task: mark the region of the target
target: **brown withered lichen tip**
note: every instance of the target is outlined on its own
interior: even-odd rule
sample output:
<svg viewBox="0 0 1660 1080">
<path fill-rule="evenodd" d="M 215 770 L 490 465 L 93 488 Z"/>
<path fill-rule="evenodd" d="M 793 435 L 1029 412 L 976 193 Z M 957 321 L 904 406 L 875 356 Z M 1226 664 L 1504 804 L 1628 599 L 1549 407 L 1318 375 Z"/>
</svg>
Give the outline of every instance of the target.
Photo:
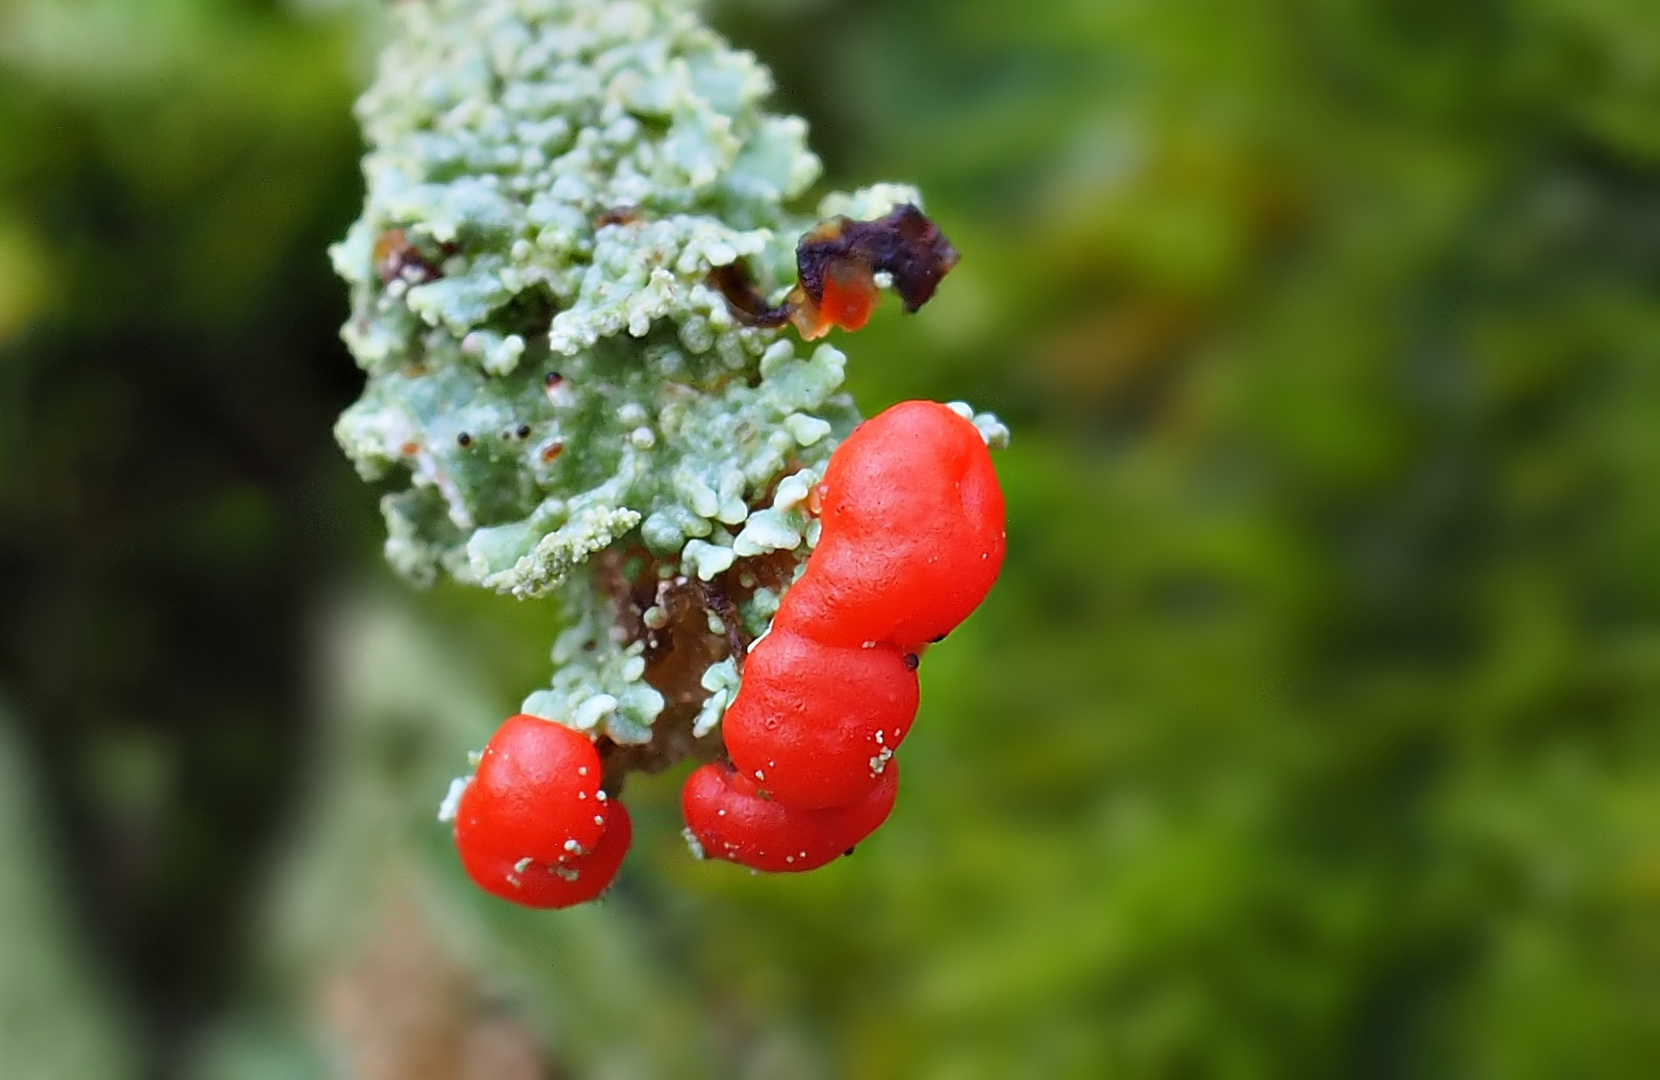
<svg viewBox="0 0 1660 1080">
<path fill-rule="evenodd" d="M 875 221 L 856 221 L 841 216 L 822 223 L 802 238 L 796 251 L 800 287 L 815 304 L 824 304 L 826 281 L 853 271 L 865 277 L 888 272 L 907 312 L 914 313 L 933 296 L 941 279 L 959 262 L 959 253 L 937 226 L 914 205 L 906 203 Z"/>
<path fill-rule="evenodd" d="M 747 325 L 774 328 L 792 320 L 805 338 L 819 338 L 833 325 L 854 331 L 864 325 L 877 299 L 876 274 L 888 274 L 908 313 L 914 313 L 933 296 L 941 280 L 959 262 L 959 254 L 937 225 L 912 203 L 904 203 L 879 218 L 863 222 L 840 215 L 821 222 L 802 237 L 796 248 L 798 284 L 780 305 L 768 305 L 741 262 L 714 268 L 708 282 L 723 295 L 734 318 Z"/>
</svg>

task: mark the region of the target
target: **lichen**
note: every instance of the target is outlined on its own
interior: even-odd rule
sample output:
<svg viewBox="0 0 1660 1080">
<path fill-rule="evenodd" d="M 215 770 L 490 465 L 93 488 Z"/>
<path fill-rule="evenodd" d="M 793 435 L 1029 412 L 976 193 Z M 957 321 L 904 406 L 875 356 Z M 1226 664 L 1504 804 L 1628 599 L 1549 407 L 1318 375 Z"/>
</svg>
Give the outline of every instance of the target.
<svg viewBox="0 0 1660 1080">
<path fill-rule="evenodd" d="M 554 646 L 552 684 L 525 699 L 524 709 L 594 733 L 603 747 L 644 747 L 634 764 L 649 768 L 658 727 L 671 718 L 689 740 L 707 737 L 736 688 L 743 643 L 762 633 L 817 534 L 804 504 L 832 449 L 860 418 L 842 387 L 844 354 L 827 344 L 807 350 L 775 330 L 737 324 L 707 276 L 739 259 L 770 294 L 789 288 L 796 238 L 822 214 L 872 218 L 920 196 L 910 187 L 886 184 L 824 198 L 814 214 L 797 205 L 821 172 L 800 119 L 765 111 L 771 76 L 750 54 L 732 49 L 677 0 L 428 0 L 396 5 L 397 33 L 358 109 L 368 143 L 364 213 L 330 254 L 351 289 L 352 313 L 342 335 L 369 379 L 361 398 L 340 417 L 335 435 L 362 475 L 396 488 L 382 499 L 390 564 L 419 584 L 440 575 L 527 599 L 557 593 L 574 621 Z"/>
</svg>

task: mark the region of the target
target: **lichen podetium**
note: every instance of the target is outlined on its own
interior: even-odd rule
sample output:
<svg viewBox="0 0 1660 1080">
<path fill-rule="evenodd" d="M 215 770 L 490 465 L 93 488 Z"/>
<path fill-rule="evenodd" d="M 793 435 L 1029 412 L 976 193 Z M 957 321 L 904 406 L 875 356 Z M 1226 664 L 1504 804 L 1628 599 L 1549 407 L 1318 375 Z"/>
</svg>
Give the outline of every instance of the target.
<svg viewBox="0 0 1660 1080">
<path fill-rule="evenodd" d="M 366 480 L 408 480 L 382 501 L 390 563 L 418 583 L 440 574 L 526 599 L 558 592 L 574 623 L 554 644 L 552 685 L 528 694 L 522 709 L 589 733 L 601 747 L 610 783 L 627 771 L 719 752 L 714 728 L 739 683 L 741 650 L 763 632 L 817 536 L 806 502 L 833 448 L 860 418 L 841 386 L 845 356 L 831 345 L 801 346 L 780 330 L 738 324 L 709 274 L 741 260 L 771 293 L 793 282 L 796 237 L 829 214 L 869 220 L 920 198 L 912 188 L 886 184 L 824 198 L 812 214 L 791 208 L 820 175 L 801 120 L 763 110 L 771 76 L 750 54 L 732 49 L 679 0 L 430 0 L 396 5 L 397 34 L 357 109 L 367 137 L 365 211 L 331 255 L 353 298 L 343 337 L 369 378 L 362 397 L 341 416 L 335 434 Z M 1004 434 L 992 417 L 979 418 L 988 439 Z"/>
</svg>

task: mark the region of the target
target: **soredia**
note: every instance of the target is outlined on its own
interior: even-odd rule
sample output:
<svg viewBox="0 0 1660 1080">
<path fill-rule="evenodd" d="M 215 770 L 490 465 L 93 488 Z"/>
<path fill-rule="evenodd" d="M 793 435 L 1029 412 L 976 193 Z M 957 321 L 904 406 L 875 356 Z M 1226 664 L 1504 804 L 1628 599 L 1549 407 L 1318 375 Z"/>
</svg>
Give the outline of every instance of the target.
<svg viewBox="0 0 1660 1080">
<path fill-rule="evenodd" d="M 834 445 L 859 419 L 841 386 L 844 356 L 831 346 L 803 349 L 776 331 L 737 325 L 706 279 L 712 268 L 742 260 L 774 296 L 792 283 L 795 239 L 821 215 L 878 216 L 918 193 L 892 184 L 825 199 L 812 215 L 788 209 L 820 174 L 802 120 L 763 111 L 771 76 L 750 54 L 733 50 L 676 0 L 428 0 L 394 6 L 399 30 L 358 110 L 368 142 L 365 209 L 331 257 L 352 291 L 352 313 L 342 335 L 368 378 L 362 397 L 341 416 L 335 434 L 363 477 L 400 488 L 382 499 L 389 562 L 418 583 L 440 574 L 524 598 L 558 593 L 573 625 L 555 644 L 553 685 L 529 695 L 523 709 L 599 735 L 620 769 L 653 766 L 698 750 L 733 692 L 736 652 L 764 630 L 817 533 L 804 504 Z"/>
</svg>

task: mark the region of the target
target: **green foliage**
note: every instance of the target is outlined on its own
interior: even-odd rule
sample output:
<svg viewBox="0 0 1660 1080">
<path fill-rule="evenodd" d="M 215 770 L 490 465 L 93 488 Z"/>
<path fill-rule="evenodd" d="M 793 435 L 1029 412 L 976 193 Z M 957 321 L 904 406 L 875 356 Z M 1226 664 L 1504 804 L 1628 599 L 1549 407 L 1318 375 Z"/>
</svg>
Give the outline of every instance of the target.
<svg viewBox="0 0 1660 1080">
<path fill-rule="evenodd" d="M 0 849 L 7 856 L 0 864 L 0 924 L 6 931 L 5 963 L 0 966 L 0 1046 L 5 1048 L 7 1073 L 23 1080 L 115 1080 L 132 1074 L 124 1060 L 122 1031 L 84 953 L 84 943 L 77 942 L 63 914 L 61 881 L 46 849 L 38 791 L 24 767 L 15 726 L 8 712 L 0 707 Z"/>
<path fill-rule="evenodd" d="M 1654 87 L 1619 58 L 1654 49 L 1660 24 L 1633 6 L 1599 24 L 1577 6 L 1197 4 L 1056 4 L 1030 20 L 993 3 L 887 7 L 817 42 L 882 137 L 867 144 L 889 169 L 911 164 L 940 218 L 972 253 L 927 323 L 891 330 L 891 352 L 855 369 L 853 387 L 881 398 L 923 392 L 956 375 L 908 362 L 930 331 L 979 376 L 973 394 L 1010 417 L 1011 559 L 1004 586 L 950 647 L 979 656 L 931 656 L 914 756 L 959 780 L 961 801 L 923 826 L 946 850 L 922 891 L 976 896 L 935 929 L 953 944 L 915 977 L 950 1003 L 927 1015 L 865 1025 L 913 1076 L 959 1054 L 966 1074 L 1084 1073 L 1106 1061 L 1133 1075 L 1639 1075 L 1654 1053 L 1656 765 L 1652 476 L 1656 458 L 1660 157 L 1640 129 Z M 902 63 L 909 43 L 926 34 L 959 66 Z M 908 941 L 942 920 L 925 917 L 893 937 Z"/>
<path fill-rule="evenodd" d="M 575 1075 L 955 1077 L 1644 1077 L 1660 1057 L 1660 578 L 1653 555 L 1660 537 L 1660 153 L 1660 17 L 1649 3 L 1209 0 L 924 0 L 838 4 L 728 0 L 715 21 L 775 68 L 785 110 L 805 113 L 835 182 L 912 177 L 965 259 L 920 316 L 885 311 L 846 346 L 848 386 L 868 410 L 903 396 L 966 397 L 999 410 L 1016 434 L 998 462 L 1010 500 L 1009 566 L 985 608 L 931 653 L 894 819 L 852 858 L 798 880 L 691 862 L 675 836 L 675 775 L 629 786 L 640 842 L 607 904 L 570 915 L 524 916 L 468 891 L 431 813 L 450 765 L 541 676 L 554 626 L 533 606 L 452 589 L 386 602 L 359 585 L 331 605 L 333 670 L 292 844 L 272 882 L 257 975 L 245 972 L 205 1062 L 290 1062 L 327 985 L 405 897 L 435 949 L 490 991 Z M 352 147 L 303 143 L 344 168 L 277 172 L 293 200 L 217 200 L 216 175 L 243 176 L 224 138 L 343 130 L 348 91 L 298 88 L 342 59 L 337 39 L 219 5 L 174 3 L 154 33 L 3 34 L 6 143 L 0 241 L 5 265 L 0 335 L 27 311 L 88 320 L 75 350 L 14 336 L 0 362 L 0 567 L 88 564 L 14 561 L 86 520 L 35 493 L 80 489 L 20 481 L 21 432 L 85 430 L 40 419 L 92 415 L 99 398 L 26 390 L 13 373 L 52 362 L 81 388 L 134 320 L 167 321 L 179 339 L 257 341 L 242 313 L 304 311 L 328 334 L 339 313 L 296 302 L 332 288 L 321 260 L 265 278 L 210 252 L 333 203 L 335 236 L 350 216 Z M 28 623 L 99 687 L 205 678 L 194 664 L 75 642 L 35 616 Z M 167 70 L 194 87 L 155 128 L 112 43 L 202 58 Z M 55 682 L 25 651 L 8 593 L 1 675 L 29 732 L 42 731 Z M 110 204 L 110 192 L 137 201 L 142 241 L 67 243 L 61 222 Z M 362 487 L 341 469 L 279 507 L 358 505 Z M 113 265 L 167 284 L 168 305 L 115 304 L 132 280 L 88 271 Z M 375 524 L 348 515 L 356 578 L 378 573 Z M 323 461 L 332 403 L 306 412 L 308 450 Z M 305 581 L 284 551 L 252 546 L 277 581 Z M 65 449 L 47 474 L 83 483 L 91 472 Z M 303 40 L 273 68 L 235 60 Z M 221 804 L 184 802 L 161 836 Z M 195 879 L 175 867 L 176 910 L 188 910 Z M 272 384 L 264 400 L 292 408 L 301 390 Z M 275 137 L 240 144 L 249 155 L 295 144 Z M 219 555 L 244 524 L 199 543 Z M 74 116 L 82 141 L 49 134 Z M 35 210 L 58 188 L 62 217 Z"/>
</svg>

